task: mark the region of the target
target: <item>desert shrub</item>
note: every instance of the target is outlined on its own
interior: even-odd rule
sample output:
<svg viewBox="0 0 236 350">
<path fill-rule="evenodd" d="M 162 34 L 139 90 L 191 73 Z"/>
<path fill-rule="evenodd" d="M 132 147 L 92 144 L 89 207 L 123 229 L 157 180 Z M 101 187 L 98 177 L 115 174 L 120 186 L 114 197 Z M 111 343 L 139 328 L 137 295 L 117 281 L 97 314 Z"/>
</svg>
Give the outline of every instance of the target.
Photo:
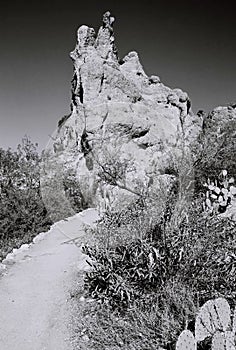
<svg viewBox="0 0 236 350">
<path fill-rule="evenodd" d="M 109 213 L 107 212 L 103 220 L 97 227 L 97 245 L 93 246 L 85 245 L 84 251 L 94 262 L 92 271 L 87 274 L 86 281 L 86 286 L 92 295 L 112 304 L 113 305 L 125 307 L 130 306 L 140 293 L 145 291 L 152 290 L 156 284 L 161 285 L 164 279 L 165 258 L 162 253 L 163 247 L 157 246 L 152 234 L 148 229 L 150 219 L 145 214 L 145 203 L 140 199 L 128 207 L 118 212 Z"/>
<path fill-rule="evenodd" d="M 56 222 L 62 220 L 75 214 L 75 212 L 72 207 L 70 201 L 66 198 L 63 183 L 62 177 L 48 177 L 41 180 L 41 188 L 42 198 L 50 218 L 52 222 Z"/>
<path fill-rule="evenodd" d="M 236 226 L 235 222 L 227 218 L 221 218 L 216 215 L 210 216 L 200 212 L 200 207 L 192 207 L 188 224 L 186 225 L 185 232 L 186 241 L 188 242 L 187 247 L 184 247 L 182 257 L 184 264 L 179 271 L 184 282 L 191 283 L 194 289 L 198 294 L 199 303 L 202 303 L 211 298 L 218 296 L 223 296 L 232 301 L 235 296 L 234 286 L 236 281 L 234 271 L 236 267 L 236 260 L 234 242 L 234 238 Z"/>
<path fill-rule="evenodd" d="M 44 151 L 42 159 L 40 174 L 40 187 L 43 200 L 52 221 L 55 222 L 66 218 L 75 214 L 75 213 L 87 208 L 88 204 L 82 195 L 79 182 L 76 176 L 74 168 L 65 166 L 62 161 L 50 152 Z"/>
<path fill-rule="evenodd" d="M 170 226 L 171 219 L 161 220 L 154 228 L 150 229 L 144 227 L 141 236 L 134 229 L 126 233 L 126 237 L 118 238 L 112 237 L 111 226 L 103 239 L 103 246 L 89 247 L 85 248 L 87 254 L 96 261 L 95 268 L 88 276 L 89 286 L 94 295 L 103 295 L 109 299 L 127 302 L 133 297 L 152 291 L 156 291 L 179 272 L 185 282 L 194 283 L 198 291 L 204 298 L 210 296 L 212 292 L 225 293 L 227 289 L 231 294 L 233 283 L 234 260 L 233 235 L 236 225 L 230 220 L 214 216 L 210 217 L 198 214 L 201 208 L 196 209 L 196 202 L 187 219 L 183 220 L 179 228 L 172 230 Z M 230 274 L 222 276 L 224 281 L 220 279 L 222 267 L 224 259 L 229 262 L 229 267 L 225 261 L 225 268 Z M 129 294 L 125 288 L 124 282 L 131 289 Z M 126 230 L 132 229 L 132 226 L 126 226 Z M 232 271 L 229 270 L 231 265 Z"/>
<path fill-rule="evenodd" d="M 66 198 L 68 199 L 72 207 L 75 212 L 80 212 L 80 211 L 88 208 L 88 204 L 82 194 L 80 184 L 77 178 L 76 177 L 75 169 L 71 168 L 68 168 L 63 174 L 63 185 L 65 193 Z"/>
<path fill-rule="evenodd" d="M 17 151 L 0 149 L 0 227 L 1 245 L 0 247 L 1 257 L 5 256 L 11 249 L 29 241 L 38 233 L 42 231 L 47 230 L 51 223 L 49 218 L 40 193 L 40 178 L 39 174 L 40 156 L 37 151 L 37 146 L 32 143 L 28 137 L 24 137 L 21 144 L 18 146 Z"/>
</svg>

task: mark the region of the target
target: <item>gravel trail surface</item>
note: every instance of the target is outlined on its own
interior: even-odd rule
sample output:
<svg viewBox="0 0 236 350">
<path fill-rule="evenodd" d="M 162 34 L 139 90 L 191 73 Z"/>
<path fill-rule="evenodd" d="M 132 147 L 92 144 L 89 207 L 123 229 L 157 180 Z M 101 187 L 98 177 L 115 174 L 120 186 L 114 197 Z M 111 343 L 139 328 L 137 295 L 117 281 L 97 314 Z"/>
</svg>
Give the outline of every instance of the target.
<svg viewBox="0 0 236 350">
<path fill-rule="evenodd" d="M 72 242 L 67 242 L 71 238 L 82 237 L 84 233 L 84 224 L 90 225 L 98 218 L 96 210 L 92 209 L 88 209 L 66 220 L 54 224 L 50 231 L 40 239 L 35 238 L 35 243 L 30 245 L 28 249 L 18 252 L 13 259 L 5 262 L 7 266 L 6 272 L 0 278 L 0 350 L 71 350 L 72 346 L 70 342 L 70 337 L 68 324 L 70 319 L 70 291 L 73 285 L 76 281 L 76 275 L 87 268 L 86 258 L 81 252 L 80 248 Z"/>
</svg>

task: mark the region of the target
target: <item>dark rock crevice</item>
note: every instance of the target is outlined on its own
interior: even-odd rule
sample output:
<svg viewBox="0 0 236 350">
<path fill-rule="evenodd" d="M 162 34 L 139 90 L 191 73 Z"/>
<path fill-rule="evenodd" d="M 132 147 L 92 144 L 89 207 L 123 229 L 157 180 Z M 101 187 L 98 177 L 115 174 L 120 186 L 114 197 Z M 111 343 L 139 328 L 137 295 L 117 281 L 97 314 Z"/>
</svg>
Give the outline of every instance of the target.
<svg viewBox="0 0 236 350">
<path fill-rule="evenodd" d="M 92 149 L 89 143 L 88 139 L 88 135 L 85 129 L 84 130 L 81 136 L 81 140 L 80 144 L 81 146 L 81 150 L 84 155 L 85 156 L 89 154 L 92 150 Z"/>
<path fill-rule="evenodd" d="M 74 104 L 76 106 L 78 105 L 78 101 L 77 98 L 79 98 L 80 103 L 83 104 L 84 100 L 84 90 L 81 78 L 81 74 L 79 70 L 79 80 L 78 82 L 78 77 L 75 71 L 71 82 L 71 91 L 72 97 L 71 95 L 72 104 L 72 108 Z"/>
<path fill-rule="evenodd" d="M 84 91 L 82 81 L 80 80 L 78 92 L 79 99 L 81 104 L 83 104 L 84 98 Z"/>
<path fill-rule="evenodd" d="M 151 146 L 150 144 L 146 143 L 140 143 L 142 144 L 137 144 L 139 148 L 144 150 Z"/>
<path fill-rule="evenodd" d="M 101 93 L 104 81 L 104 77 L 105 79 L 104 74 L 103 72 L 101 79 L 100 87 L 99 92 L 100 93 Z"/>
<path fill-rule="evenodd" d="M 93 169 L 93 160 L 91 152 L 92 152 L 92 148 L 89 143 L 88 139 L 88 135 L 86 131 L 86 129 L 85 128 L 81 136 L 80 144 L 81 148 L 81 152 L 83 153 L 85 160 L 86 165 L 89 171 L 92 171 Z"/>
<path fill-rule="evenodd" d="M 76 91 L 79 98 L 80 103 L 83 104 L 84 100 L 84 90 L 81 77 L 81 72 L 79 69 L 79 83 L 77 85 Z"/>
<path fill-rule="evenodd" d="M 132 132 L 131 137 L 132 139 L 139 138 L 144 136 L 149 132 L 149 128 L 147 129 L 141 130 L 137 129 Z"/>
<path fill-rule="evenodd" d="M 64 115 L 58 122 L 58 128 L 60 129 L 63 125 L 69 118 L 71 115 L 71 114 L 67 115 Z"/>
</svg>

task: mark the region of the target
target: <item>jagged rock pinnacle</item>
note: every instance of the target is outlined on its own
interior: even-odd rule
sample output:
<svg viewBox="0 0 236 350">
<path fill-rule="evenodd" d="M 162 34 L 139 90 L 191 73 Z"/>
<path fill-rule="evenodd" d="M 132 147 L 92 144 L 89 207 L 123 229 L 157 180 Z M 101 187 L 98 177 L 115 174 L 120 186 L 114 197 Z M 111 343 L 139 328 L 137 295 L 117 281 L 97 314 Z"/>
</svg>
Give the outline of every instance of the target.
<svg viewBox="0 0 236 350">
<path fill-rule="evenodd" d="M 111 16 L 110 12 L 108 10 L 103 16 L 103 23 L 98 32 L 97 37 L 94 29 L 89 27 L 85 25 L 80 26 L 77 32 L 77 42 L 75 50 L 70 54 L 71 58 L 74 60 L 79 57 L 83 54 L 88 54 L 91 47 L 95 48 L 100 56 L 105 59 L 112 59 L 117 60 L 117 50 L 114 41 L 115 41 L 114 36 L 113 25 L 115 18 Z"/>
</svg>

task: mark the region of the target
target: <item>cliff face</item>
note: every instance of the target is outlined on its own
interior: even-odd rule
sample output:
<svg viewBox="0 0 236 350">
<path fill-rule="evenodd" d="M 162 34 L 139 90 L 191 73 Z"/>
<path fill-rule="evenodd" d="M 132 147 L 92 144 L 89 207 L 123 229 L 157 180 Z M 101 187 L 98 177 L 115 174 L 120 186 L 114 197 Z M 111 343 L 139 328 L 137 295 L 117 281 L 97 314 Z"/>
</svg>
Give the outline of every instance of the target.
<svg viewBox="0 0 236 350">
<path fill-rule="evenodd" d="M 75 165 L 83 194 L 91 205 L 97 205 L 107 200 L 110 205 L 123 205 L 146 189 L 156 186 L 157 181 L 163 180 L 168 183 L 173 173 L 173 163 L 176 157 L 181 153 L 180 146 L 185 147 L 197 133 L 201 120 L 191 112 L 191 103 L 187 93 L 179 89 L 171 89 L 163 84 L 157 76 L 147 76 L 143 69 L 136 52 L 130 52 L 123 59 L 119 60 L 114 41 L 113 25 L 114 19 L 108 11 L 103 17 L 103 23 L 96 35 L 95 30 L 84 25 L 78 29 L 76 47 L 70 55 L 74 64 L 74 73 L 72 81 L 71 114 L 61 120 L 53 142 L 50 146 L 59 159 Z"/>
</svg>

